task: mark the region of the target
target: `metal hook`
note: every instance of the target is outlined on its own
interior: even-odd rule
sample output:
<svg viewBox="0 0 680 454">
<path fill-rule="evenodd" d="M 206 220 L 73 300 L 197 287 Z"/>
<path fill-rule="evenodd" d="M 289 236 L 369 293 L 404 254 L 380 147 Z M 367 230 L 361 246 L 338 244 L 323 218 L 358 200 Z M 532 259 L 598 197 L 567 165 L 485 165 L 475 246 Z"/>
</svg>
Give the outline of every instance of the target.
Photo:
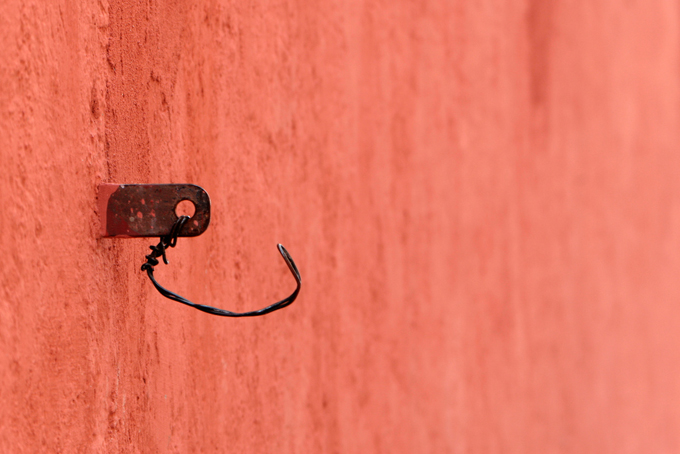
<svg viewBox="0 0 680 454">
<path fill-rule="evenodd" d="M 178 237 L 197 236 L 204 232 L 210 221 L 210 200 L 205 190 L 195 185 L 181 184 L 129 185 L 103 184 L 99 188 L 99 199 L 102 236 L 109 237 L 147 237 L 160 236 L 160 242 L 155 246 L 149 246 L 152 251 L 147 257 L 147 262 L 142 265 L 141 269 L 146 272 L 154 286 L 160 294 L 167 298 L 214 315 L 232 317 L 248 317 L 264 315 L 286 307 L 295 301 L 301 289 L 301 278 L 298 268 L 287 250 L 279 243 L 277 247 L 297 283 L 295 291 L 285 299 L 259 310 L 239 313 L 194 303 L 160 285 L 154 277 L 154 267 L 159 264 L 158 258 L 162 257 L 164 263 L 168 264 L 166 250 L 176 246 Z M 177 216 L 174 209 L 181 200 L 189 200 L 194 204 L 195 212 L 192 216 Z"/>
<path fill-rule="evenodd" d="M 169 247 L 175 247 L 179 233 L 186 222 L 190 218 L 187 216 L 180 216 L 173 226 L 170 234 L 161 237 L 159 244 L 156 246 L 150 246 L 152 253 L 146 256 L 147 262 L 142 265 L 141 269 L 146 272 L 153 284 L 160 294 L 167 298 L 192 307 L 201 311 L 215 315 L 230 317 L 244 317 L 261 316 L 286 307 L 294 302 L 300 292 L 301 286 L 301 277 L 296 265 L 292 258 L 283 245 L 278 244 L 277 247 L 288 267 L 295 279 L 297 284 L 295 291 L 288 297 L 278 302 L 264 308 L 253 311 L 239 313 L 199 304 L 194 303 L 179 295 L 166 289 L 157 282 L 154 276 L 154 266 L 158 264 L 157 257 L 163 257 L 164 263 L 168 263 L 166 257 L 166 249 Z"/>
</svg>

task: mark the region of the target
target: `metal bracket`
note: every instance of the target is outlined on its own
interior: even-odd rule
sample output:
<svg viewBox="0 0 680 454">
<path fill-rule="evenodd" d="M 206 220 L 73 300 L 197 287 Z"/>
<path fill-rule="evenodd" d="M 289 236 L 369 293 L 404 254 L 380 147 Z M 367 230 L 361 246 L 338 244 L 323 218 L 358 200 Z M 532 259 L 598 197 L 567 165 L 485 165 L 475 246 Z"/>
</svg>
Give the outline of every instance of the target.
<svg viewBox="0 0 680 454">
<path fill-rule="evenodd" d="M 99 189 L 99 212 L 102 237 L 160 237 L 169 235 L 178 219 L 175 209 L 181 201 L 187 200 L 193 203 L 195 212 L 178 233 L 177 237 L 193 237 L 202 234 L 208 227 L 210 220 L 210 199 L 206 191 L 198 186 L 190 184 L 100 184 Z"/>
</svg>

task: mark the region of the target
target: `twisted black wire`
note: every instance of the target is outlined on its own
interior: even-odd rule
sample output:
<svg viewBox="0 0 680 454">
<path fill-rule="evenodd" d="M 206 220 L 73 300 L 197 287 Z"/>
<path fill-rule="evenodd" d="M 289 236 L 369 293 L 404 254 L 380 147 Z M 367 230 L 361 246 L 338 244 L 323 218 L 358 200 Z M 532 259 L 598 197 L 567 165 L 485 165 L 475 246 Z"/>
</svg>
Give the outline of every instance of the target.
<svg viewBox="0 0 680 454">
<path fill-rule="evenodd" d="M 162 256 L 164 264 L 168 264 L 166 253 L 167 248 L 176 246 L 178 236 L 183 226 L 189 218 L 189 216 L 180 216 L 173 226 L 169 234 L 161 237 L 158 245 L 149 247 L 153 251 L 146 256 L 147 262 L 142 265 L 141 269 L 146 272 L 154 286 L 160 294 L 167 298 L 192 307 L 201 311 L 215 315 L 230 317 L 248 317 L 264 315 L 286 307 L 295 301 L 301 289 L 301 279 L 300 274 L 292 258 L 286 249 L 279 243 L 277 247 L 288 267 L 296 280 L 297 286 L 294 292 L 286 298 L 280 301 L 259 310 L 239 313 L 199 304 L 194 303 L 179 295 L 162 287 L 154 278 L 154 267 L 159 264 L 158 258 Z"/>
</svg>

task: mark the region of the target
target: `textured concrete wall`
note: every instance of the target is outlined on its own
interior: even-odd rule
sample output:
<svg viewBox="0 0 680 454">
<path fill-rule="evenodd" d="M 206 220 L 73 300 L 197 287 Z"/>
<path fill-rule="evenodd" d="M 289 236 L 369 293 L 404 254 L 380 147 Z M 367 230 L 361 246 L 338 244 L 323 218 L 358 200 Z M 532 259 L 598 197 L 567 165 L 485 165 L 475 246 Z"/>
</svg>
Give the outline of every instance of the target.
<svg viewBox="0 0 680 454">
<path fill-rule="evenodd" d="M 673 1 L 551 1 L 383 0 L 331 1 L 5 0 L 0 7 L 0 452 L 458 453 L 656 453 L 680 451 L 680 39 L 680 5 Z M 295 286 L 274 245 L 285 243 L 303 272 L 303 291 L 289 309 L 258 319 L 219 319 L 161 298 L 140 271 L 150 239 L 99 239 L 96 192 L 101 182 L 134 183 L 188 182 L 204 186 L 213 199 L 213 221 L 202 237 L 182 240 L 156 272 L 160 282 L 193 300 L 235 310 L 255 309 L 288 294 Z"/>
</svg>

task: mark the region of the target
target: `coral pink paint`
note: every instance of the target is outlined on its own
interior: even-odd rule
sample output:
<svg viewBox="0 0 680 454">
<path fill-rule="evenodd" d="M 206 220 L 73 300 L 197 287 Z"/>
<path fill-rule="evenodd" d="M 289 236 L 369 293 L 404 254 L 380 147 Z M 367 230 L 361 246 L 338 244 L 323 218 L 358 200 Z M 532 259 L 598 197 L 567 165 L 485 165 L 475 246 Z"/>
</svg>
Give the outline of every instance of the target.
<svg viewBox="0 0 680 454">
<path fill-rule="evenodd" d="M 324 2 L 120 0 L 5 0 L 0 15 L 0 452 L 441 453 L 668 453 L 680 451 L 680 51 L 678 2 L 527 1 L 408 0 Z M 289 294 L 295 286 L 275 247 L 283 242 L 301 269 L 303 290 L 293 306 L 261 318 L 224 320 L 161 298 L 140 269 L 153 238 L 101 238 L 97 189 L 101 183 L 191 183 L 204 187 L 213 200 L 210 228 L 198 238 L 182 238 L 155 273 L 161 283 L 196 302 L 238 311 L 260 308 Z"/>
</svg>

